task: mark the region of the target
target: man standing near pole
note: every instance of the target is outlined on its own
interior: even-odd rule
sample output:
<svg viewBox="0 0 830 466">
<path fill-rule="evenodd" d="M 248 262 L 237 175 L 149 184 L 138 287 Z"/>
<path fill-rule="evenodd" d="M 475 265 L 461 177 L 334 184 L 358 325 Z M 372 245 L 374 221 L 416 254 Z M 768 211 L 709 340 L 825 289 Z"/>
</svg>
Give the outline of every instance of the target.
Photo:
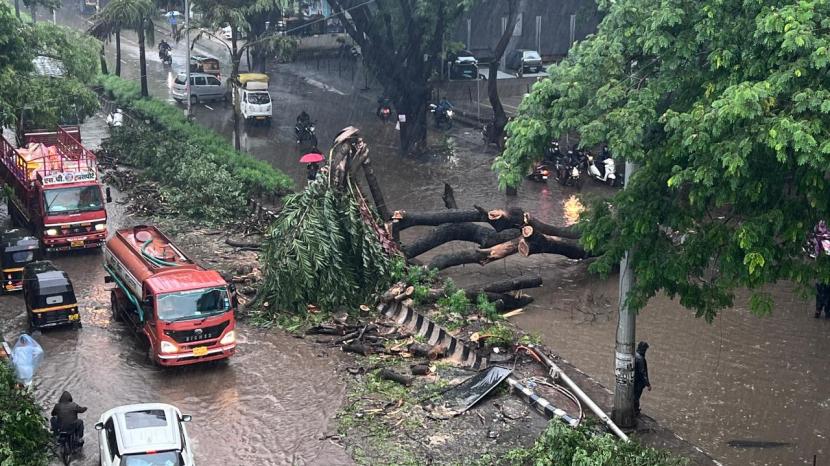
<svg viewBox="0 0 830 466">
<path fill-rule="evenodd" d="M 651 391 L 651 387 L 648 374 L 647 362 L 645 356 L 646 352 L 649 347 L 648 342 L 642 341 L 638 343 L 635 355 L 634 388 L 634 416 L 640 416 L 640 398 L 645 388 Z"/>
</svg>

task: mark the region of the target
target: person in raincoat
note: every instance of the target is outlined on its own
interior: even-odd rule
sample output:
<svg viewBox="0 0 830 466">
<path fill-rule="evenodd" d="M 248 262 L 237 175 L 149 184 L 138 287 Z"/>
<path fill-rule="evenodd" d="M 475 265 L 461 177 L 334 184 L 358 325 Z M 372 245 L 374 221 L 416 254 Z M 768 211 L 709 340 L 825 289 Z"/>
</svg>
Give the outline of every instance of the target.
<svg viewBox="0 0 830 466">
<path fill-rule="evenodd" d="M 83 445 L 84 426 L 83 421 L 78 418 L 78 414 L 83 413 L 87 411 L 87 407 L 82 407 L 74 402 L 71 395 L 68 391 L 64 391 L 59 400 L 51 412 L 52 417 L 51 424 L 53 431 L 58 432 L 74 432 L 78 445 Z"/>
<path fill-rule="evenodd" d="M 15 371 L 17 377 L 21 384 L 27 387 L 31 386 L 35 372 L 43 357 L 43 350 L 39 344 L 30 336 L 26 334 L 22 334 L 19 338 L 12 351 L 11 358 Z"/>
</svg>

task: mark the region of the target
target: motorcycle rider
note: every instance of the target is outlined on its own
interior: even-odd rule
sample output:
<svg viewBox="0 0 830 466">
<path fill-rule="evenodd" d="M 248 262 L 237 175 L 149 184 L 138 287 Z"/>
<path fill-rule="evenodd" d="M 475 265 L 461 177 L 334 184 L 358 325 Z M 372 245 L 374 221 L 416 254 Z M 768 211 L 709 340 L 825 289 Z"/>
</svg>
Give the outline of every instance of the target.
<svg viewBox="0 0 830 466">
<path fill-rule="evenodd" d="M 82 420 L 78 418 L 78 414 L 83 413 L 87 411 L 87 407 L 82 407 L 73 402 L 72 396 L 68 391 L 64 391 L 59 400 L 51 412 L 51 424 L 52 430 L 56 433 L 65 432 L 74 433 L 78 446 L 83 446 L 84 425 Z"/>
<path fill-rule="evenodd" d="M 169 53 L 172 48 L 163 38 L 159 43 L 158 46 L 158 51 L 160 59 L 164 60 Z"/>
<path fill-rule="evenodd" d="M 311 118 L 309 114 L 303 109 L 296 119 L 296 124 L 298 129 L 303 129 L 308 128 L 311 124 Z"/>
<path fill-rule="evenodd" d="M 376 112 L 377 117 L 382 117 L 381 112 L 384 109 L 388 108 L 391 114 L 392 103 L 391 99 L 385 96 L 382 96 L 377 99 L 378 106 Z"/>
</svg>

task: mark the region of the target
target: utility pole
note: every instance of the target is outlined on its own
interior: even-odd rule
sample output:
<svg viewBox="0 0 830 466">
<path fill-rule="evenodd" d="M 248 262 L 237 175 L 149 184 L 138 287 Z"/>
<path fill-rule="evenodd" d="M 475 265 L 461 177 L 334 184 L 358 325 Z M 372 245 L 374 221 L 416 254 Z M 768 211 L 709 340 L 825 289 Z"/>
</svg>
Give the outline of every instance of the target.
<svg viewBox="0 0 830 466">
<path fill-rule="evenodd" d="M 636 314 L 630 311 L 627 301 L 630 290 L 635 279 L 634 272 L 630 262 L 632 250 L 628 250 L 620 262 L 619 297 L 619 311 L 615 350 L 615 388 L 612 418 L 619 427 L 626 428 L 635 427 L 635 418 L 633 406 L 634 392 L 634 354 L 636 319 Z M 625 188 L 629 185 L 631 178 L 638 168 L 638 164 L 626 161 L 626 169 Z"/>
<path fill-rule="evenodd" d="M 185 0 L 185 18 L 186 40 L 186 81 L 187 97 L 186 110 L 185 114 L 188 119 L 191 115 L 191 85 L 190 68 L 191 55 L 190 32 L 189 22 L 190 18 L 190 5 L 189 0 Z"/>
<path fill-rule="evenodd" d="M 14 4 L 15 6 L 15 11 L 17 19 L 20 20 L 21 17 L 20 12 L 20 8 L 19 4 L 20 0 L 15 0 Z"/>
</svg>

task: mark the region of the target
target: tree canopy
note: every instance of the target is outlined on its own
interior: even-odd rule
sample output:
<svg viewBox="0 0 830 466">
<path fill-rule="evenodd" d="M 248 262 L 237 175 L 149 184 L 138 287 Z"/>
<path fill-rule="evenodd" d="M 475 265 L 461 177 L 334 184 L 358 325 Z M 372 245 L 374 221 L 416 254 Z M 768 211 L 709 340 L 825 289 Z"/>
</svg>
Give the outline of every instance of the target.
<svg viewBox="0 0 830 466">
<path fill-rule="evenodd" d="M 101 44 L 96 40 L 67 28 L 44 22 L 35 24 L 25 23 L 17 19 L 9 6 L 0 2 L 0 126 L 19 126 L 24 108 L 32 109 L 26 115 L 36 127 L 52 127 L 63 120 L 81 118 L 91 115 L 97 107 L 98 103 L 94 93 L 86 86 L 93 82 L 99 71 L 98 52 Z M 38 56 L 43 56 L 59 61 L 63 77 L 51 77 L 38 74 L 32 60 Z"/>
<path fill-rule="evenodd" d="M 818 220 L 827 216 L 830 199 L 828 175 L 830 92 L 827 70 L 830 63 L 830 2 L 823 0 L 791 2 L 767 0 L 599 0 L 600 6 L 606 13 L 597 34 L 574 46 L 566 60 L 550 68 L 550 77 L 536 84 L 521 105 L 517 119 L 508 126 L 510 137 L 505 152 L 493 163 L 502 187 L 517 185 L 547 142 L 566 134 L 577 134 L 583 148 L 606 142 L 614 154 L 640 165 L 626 189 L 607 201 L 594 202 L 583 222 L 583 245 L 601 255 L 591 269 L 606 274 L 630 248 L 637 279 L 628 301 L 633 309 L 641 309 L 650 297 L 662 290 L 709 320 L 733 301 L 736 287 L 752 289 L 751 309 L 758 314 L 772 311 L 773 301 L 761 286 L 784 278 L 806 285 L 830 272 L 827 257 L 810 263 L 802 250 L 806 236 Z"/>
</svg>

